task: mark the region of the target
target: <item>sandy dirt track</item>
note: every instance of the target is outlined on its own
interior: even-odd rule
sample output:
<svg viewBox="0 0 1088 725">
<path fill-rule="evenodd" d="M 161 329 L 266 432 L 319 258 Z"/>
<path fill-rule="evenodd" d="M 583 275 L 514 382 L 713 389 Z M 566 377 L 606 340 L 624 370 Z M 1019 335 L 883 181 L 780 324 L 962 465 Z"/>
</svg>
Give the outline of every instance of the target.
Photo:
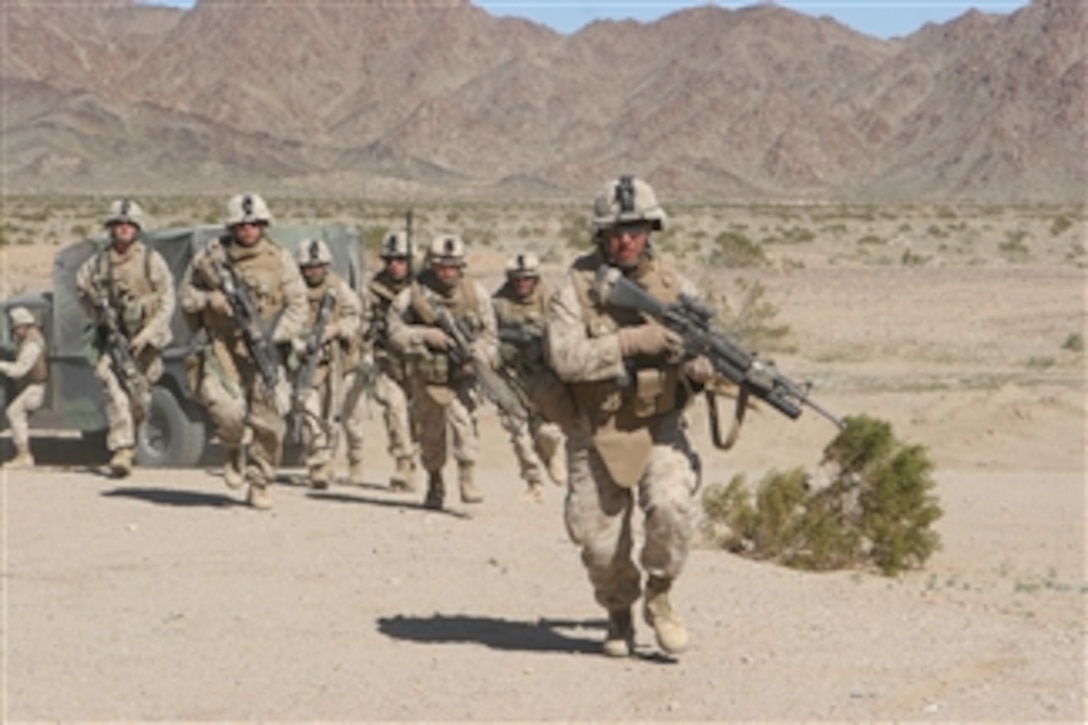
<svg viewBox="0 0 1088 725">
<path fill-rule="evenodd" d="M 1025 265 L 828 267 L 829 249 L 814 247 L 806 270 L 756 272 L 793 331 L 795 351 L 776 355 L 783 372 L 816 380 L 819 401 L 841 414 L 865 413 L 890 421 L 901 440 L 926 446 L 936 464 L 937 495 L 946 515 L 936 524 L 944 546 L 922 569 L 891 580 L 869 572 L 803 573 L 700 546 L 677 585 L 675 600 L 691 631 L 693 646 L 676 661 L 658 657 L 649 628 L 639 622 L 637 657 L 615 662 L 598 654 L 605 622 L 562 525 L 562 490 L 549 487 L 542 505 L 524 501 L 512 453 L 491 409 L 483 410 L 482 505 L 429 513 L 419 506 L 423 494 L 397 495 L 384 489 L 391 470 L 377 410 L 367 433 L 367 484 L 314 492 L 286 481 L 273 489 L 273 512 L 253 512 L 222 484 L 218 470 L 142 471 L 118 482 L 80 465 L 0 472 L 3 721 L 78 721 L 640 720 L 645 721 L 1085 721 L 1086 408 L 1084 355 L 1061 346 L 1072 333 L 1085 334 L 1085 272 L 1053 250 L 1048 260 Z M 709 448 L 704 410 L 692 409 L 692 436 L 703 457 L 706 485 L 725 483 L 738 472 L 754 481 L 769 469 L 815 465 L 834 429 L 810 411 L 793 423 L 768 410 L 750 414 L 737 449 L 724 455 Z M 36 453 L 50 453 L 53 442 L 37 440 Z M 31 273 L 6 270 L 20 284 Z"/>
<path fill-rule="evenodd" d="M 314 492 L 288 481 L 275 488 L 272 513 L 253 512 L 223 486 L 217 471 L 141 471 L 131 480 L 114 481 L 85 468 L 4 472 L 4 713 L 6 721 L 301 720 L 1038 720 L 1080 721 L 1084 714 L 1084 477 L 1073 465 L 1054 470 L 938 470 L 938 494 L 947 514 L 938 524 L 945 546 L 924 569 L 893 580 L 864 572 L 803 573 L 702 548 L 694 552 L 675 597 L 695 639 L 691 650 L 675 661 L 658 656 L 648 626 L 639 626 L 637 658 L 613 662 L 597 654 L 605 625 L 561 522 L 561 490 L 551 487 L 542 506 L 525 501 L 495 417 L 485 412 L 481 424 L 488 447 L 480 478 L 487 502 L 436 513 L 419 508 L 419 495 L 389 493 L 381 430 L 374 420 L 368 484 Z M 753 424 L 751 449 L 774 430 L 818 439 L 828 428 L 805 418 L 794 427 L 762 415 Z M 725 480 L 749 461 L 706 452 L 707 481 Z M 836 398 L 847 409 L 864 401 Z"/>
</svg>

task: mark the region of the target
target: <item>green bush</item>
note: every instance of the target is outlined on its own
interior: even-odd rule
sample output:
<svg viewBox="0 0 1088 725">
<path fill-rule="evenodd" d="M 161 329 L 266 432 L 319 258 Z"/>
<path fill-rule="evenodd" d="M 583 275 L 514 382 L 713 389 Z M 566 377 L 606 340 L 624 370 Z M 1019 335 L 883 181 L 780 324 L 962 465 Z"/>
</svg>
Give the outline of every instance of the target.
<svg viewBox="0 0 1088 725">
<path fill-rule="evenodd" d="M 1073 352 L 1083 352 L 1084 346 L 1083 336 L 1079 333 L 1071 333 L 1062 345 L 1062 349 L 1069 350 Z"/>
<path fill-rule="evenodd" d="M 714 311 L 724 333 L 739 344 L 749 350 L 769 351 L 779 347 L 782 339 L 790 333 L 789 324 L 780 324 L 776 322 L 780 309 L 766 298 L 766 289 L 759 281 L 737 278 L 735 283 L 740 292 L 739 303 L 735 309 L 724 294 L 714 292 L 715 287 L 711 284 L 703 285 L 707 292 L 707 301 Z"/>
<path fill-rule="evenodd" d="M 1068 215 L 1062 215 L 1055 218 L 1052 223 L 1050 229 L 1051 236 L 1059 236 L 1073 226 L 1074 222 Z"/>
<path fill-rule="evenodd" d="M 742 233 L 731 230 L 727 230 L 720 233 L 714 240 L 715 247 L 711 252 L 709 261 L 711 265 L 722 265 L 735 268 L 742 267 L 754 267 L 767 266 L 768 261 L 762 247 Z"/>
<path fill-rule="evenodd" d="M 771 472 L 758 483 L 754 495 L 746 488 L 743 476 L 737 476 L 726 486 L 712 485 L 703 493 L 704 531 L 710 538 L 727 550 L 756 559 L 775 561 L 793 568 L 824 571 L 871 565 L 889 577 L 911 568 L 920 568 L 940 545 L 938 534 L 930 528 L 943 513 L 933 493 L 932 464 L 923 447 L 905 445 L 896 439 L 889 424 L 867 416 L 847 417 L 844 430 L 824 449 L 824 463 L 833 471 L 829 483 L 818 490 L 810 487 L 810 477 L 801 467 L 787 473 Z"/>
</svg>

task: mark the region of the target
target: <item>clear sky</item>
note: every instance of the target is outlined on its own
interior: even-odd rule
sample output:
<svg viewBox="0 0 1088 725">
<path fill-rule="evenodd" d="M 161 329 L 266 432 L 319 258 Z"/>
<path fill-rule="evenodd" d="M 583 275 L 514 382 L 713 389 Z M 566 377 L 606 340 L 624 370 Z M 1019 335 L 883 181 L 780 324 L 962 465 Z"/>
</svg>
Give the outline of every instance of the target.
<svg viewBox="0 0 1088 725">
<path fill-rule="evenodd" d="M 985 12 L 1008 14 L 1029 4 L 1029 0 L 763 0 L 814 16 L 829 16 L 861 32 L 883 38 L 909 35 L 927 22 L 943 23 L 961 15 L 973 7 Z M 497 16 L 520 16 L 545 24 L 560 32 L 571 33 L 595 19 L 632 19 L 649 22 L 682 8 L 711 5 L 732 9 L 758 4 L 758 0 L 719 0 L 715 3 L 683 0 L 474 0 L 474 4 Z M 154 4 L 191 7 L 195 0 L 142 0 L 146 4 Z"/>
</svg>

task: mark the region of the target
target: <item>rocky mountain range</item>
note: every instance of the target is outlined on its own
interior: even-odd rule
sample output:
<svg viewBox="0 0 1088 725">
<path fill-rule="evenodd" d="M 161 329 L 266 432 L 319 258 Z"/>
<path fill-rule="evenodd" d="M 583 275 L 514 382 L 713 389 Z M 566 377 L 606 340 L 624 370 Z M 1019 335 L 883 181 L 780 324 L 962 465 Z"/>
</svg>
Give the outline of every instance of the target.
<svg viewBox="0 0 1088 725">
<path fill-rule="evenodd" d="M 1007 16 L 971 11 L 943 25 L 929 24 L 907 37 L 885 41 L 859 33 L 829 18 L 815 18 L 767 3 L 735 10 L 708 5 L 675 12 L 654 23 L 598 21 L 569 36 L 524 20 L 493 17 L 467 0 L 200 0 L 188 11 L 121 0 L 1 0 L 3 42 L 0 51 L 2 181 L 8 193 L 127 191 L 166 193 L 231 192 L 243 187 L 298 193 L 384 197 L 436 194 L 477 197 L 583 196 L 619 172 L 642 174 L 670 197 L 730 201 L 799 199 L 882 200 L 1078 201 L 1088 188 L 1086 12 L 1083 0 L 1039 0 Z"/>
</svg>

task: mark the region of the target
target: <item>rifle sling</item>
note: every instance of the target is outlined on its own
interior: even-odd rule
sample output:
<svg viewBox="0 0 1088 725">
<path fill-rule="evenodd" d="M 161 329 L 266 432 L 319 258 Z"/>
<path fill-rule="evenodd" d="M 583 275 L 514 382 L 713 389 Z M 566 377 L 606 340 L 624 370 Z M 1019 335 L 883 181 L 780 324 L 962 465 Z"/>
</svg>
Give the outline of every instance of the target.
<svg viewBox="0 0 1088 725">
<path fill-rule="evenodd" d="M 749 392 L 746 386 L 741 386 L 737 397 L 733 417 L 728 435 L 723 441 L 721 434 L 721 427 L 718 412 L 716 395 L 710 390 L 705 391 L 708 409 L 713 444 L 720 450 L 729 450 L 734 446 L 738 438 L 748 404 Z"/>
</svg>

